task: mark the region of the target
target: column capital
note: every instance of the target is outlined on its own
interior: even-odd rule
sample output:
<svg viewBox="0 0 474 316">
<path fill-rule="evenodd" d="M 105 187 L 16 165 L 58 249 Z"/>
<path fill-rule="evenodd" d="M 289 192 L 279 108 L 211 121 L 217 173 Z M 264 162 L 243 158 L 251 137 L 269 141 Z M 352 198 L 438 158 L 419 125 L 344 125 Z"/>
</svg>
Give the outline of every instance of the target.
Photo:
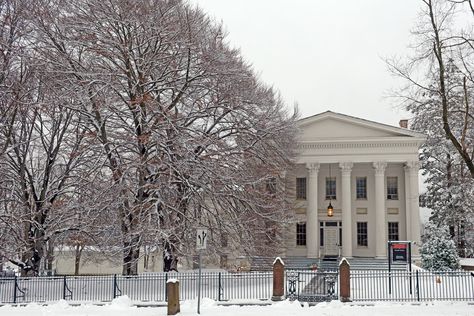
<svg viewBox="0 0 474 316">
<path fill-rule="evenodd" d="M 353 163 L 351 162 L 340 162 L 339 164 L 340 170 L 341 168 L 342 173 L 350 173 L 353 167 Z"/>
<path fill-rule="evenodd" d="M 306 165 L 306 169 L 307 169 L 310 176 L 313 175 L 317 175 L 317 174 L 319 171 L 320 167 L 320 163 L 307 163 Z"/>
<path fill-rule="evenodd" d="M 407 161 L 404 166 L 404 169 L 411 172 L 418 172 L 420 165 L 419 161 Z"/>
<path fill-rule="evenodd" d="M 375 174 L 378 175 L 383 175 L 387 166 L 387 162 L 385 161 L 376 161 L 378 162 L 373 162 L 373 167 L 375 170 Z"/>
</svg>

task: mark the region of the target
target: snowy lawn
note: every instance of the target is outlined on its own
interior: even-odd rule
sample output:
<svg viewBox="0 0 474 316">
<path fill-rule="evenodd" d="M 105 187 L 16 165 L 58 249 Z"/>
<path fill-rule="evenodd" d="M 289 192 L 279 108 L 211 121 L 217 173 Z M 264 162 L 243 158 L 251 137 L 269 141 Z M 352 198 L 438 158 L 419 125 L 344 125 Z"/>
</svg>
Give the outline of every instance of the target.
<svg viewBox="0 0 474 316">
<path fill-rule="evenodd" d="M 216 316 L 226 315 L 239 316 L 290 316 L 339 315 L 343 316 L 360 315 L 401 315 L 406 316 L 411 315 L 422 316 L 445 315 L 451 316 L 456 315 L 474 315 L 474 305 L 467 302 L 440 302 L 415 304 L 385 303 L 377 303 L 364 305 L 356 304 L 345 304 L 335 301 L 328 303 L 322 303 L 308 308 L 307 304 L 303 307 L 297 302 L 284 301 L 268 306 L 218 306 L 215 301 L 208 299 L 203 299 L 201 306 L 201 315 Z M 20 307 L 12 306 L 6 306 L 0 307 L 0 316 L 70 316 L 100 316 L 104 315 L 111 316 L 158 316 L 167 314 L 167 309 L 163 307 L 140 307 L 132 306 L 132 302 L 128 297 L 124 296 L 114 300 L 111 304 L 100 306 L 89 305 L 71 306 L 65 301 L 60 302 L 46 306 L 35 304 Z M 181 305 L 181 315 L 197 315 L 196 301 L 183 301 Z"/>
</svg>

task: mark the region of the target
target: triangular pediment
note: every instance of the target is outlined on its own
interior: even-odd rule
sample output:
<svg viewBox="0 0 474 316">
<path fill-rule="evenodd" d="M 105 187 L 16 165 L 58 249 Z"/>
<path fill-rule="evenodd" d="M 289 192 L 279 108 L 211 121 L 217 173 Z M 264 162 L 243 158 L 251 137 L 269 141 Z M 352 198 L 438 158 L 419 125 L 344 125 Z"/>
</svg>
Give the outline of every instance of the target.
<svg viewBox="0 0 474 316">
<path fill-rule="evenodd" d="M 301 119 L 298 123 L 300 130 L 300 141 L 312 141 L 332 139 L 356 139 L 361 140 L 366 139 L 395 138 L 426 138 L 423 134 L 403 128 L 396 127 L 346 115 L 329 111 Z"/>
</svg>

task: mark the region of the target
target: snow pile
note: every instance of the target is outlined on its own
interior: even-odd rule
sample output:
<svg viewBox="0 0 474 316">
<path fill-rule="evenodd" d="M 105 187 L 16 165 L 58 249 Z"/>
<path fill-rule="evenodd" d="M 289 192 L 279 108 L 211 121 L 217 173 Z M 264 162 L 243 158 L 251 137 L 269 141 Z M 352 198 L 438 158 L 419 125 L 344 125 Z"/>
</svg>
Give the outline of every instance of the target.
<svg viewBox="0 0 474 316">
<path fill-rule="evenodd" d="M 129 308 L 133 306 L 133 302 L 131 300 L 128 296 L 124 295 L 116 298 L 111 301 L 110 307 L 114 309 L 124 309 Z"/>
<path fill-rule="evenodd" d="M 201 303 L 201 316 L 220 316 L 224 315 L 241 316 L 303 316 L 326 315 L 353 316 L 364 315 L 387 315 L 398 316 L 415 315 L 419 316 L 452 315 L 467 316 L 473 314 L 474 306 L 466 302 L 441 302 L 412 304 L 408 303 L 394 303 L 384 302 L 361 304 L 351 304 L 334 301 L 327 303 L 320 303 L 315 306 L 309 306 L 305 303 L 302 307 L 299 302 L 282 301 L 268 306 L 221 306 L 211 299 L 204 298 Z M 138 308 L 134 306 L 129 298 L 125 296 L 115 299 L 112 303 L 101 306 L 88 304 L 79 306 L 70 306 L 67 302 L 62 301 L 46 306 L 35 304 L 20 307 L 14 306 L 6 306 L 0 307 L 0 316 L 28 316 L 33 315 L 68 316 L 148 316 L 167 315 L 167 307 L 144 307 Z M 181 316 L 197 315 L 197 300 L 181 302 Z"/>
</svg>

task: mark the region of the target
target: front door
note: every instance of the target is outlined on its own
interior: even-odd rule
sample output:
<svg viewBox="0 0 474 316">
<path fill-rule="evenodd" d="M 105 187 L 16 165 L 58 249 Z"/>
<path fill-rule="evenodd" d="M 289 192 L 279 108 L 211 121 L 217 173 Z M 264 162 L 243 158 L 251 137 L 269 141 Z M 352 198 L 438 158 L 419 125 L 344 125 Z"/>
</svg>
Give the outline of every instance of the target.
<svg viewBox="0 0 474 316">
<path fill-rule="evenodd" d="M 336 226 L 330 226 L 326 225 L 324 229 L 324 243 L 325 255 L 328 256 L 338 256 L 339 252 L 338 241 L 338 227 Z"/>
</svg>

